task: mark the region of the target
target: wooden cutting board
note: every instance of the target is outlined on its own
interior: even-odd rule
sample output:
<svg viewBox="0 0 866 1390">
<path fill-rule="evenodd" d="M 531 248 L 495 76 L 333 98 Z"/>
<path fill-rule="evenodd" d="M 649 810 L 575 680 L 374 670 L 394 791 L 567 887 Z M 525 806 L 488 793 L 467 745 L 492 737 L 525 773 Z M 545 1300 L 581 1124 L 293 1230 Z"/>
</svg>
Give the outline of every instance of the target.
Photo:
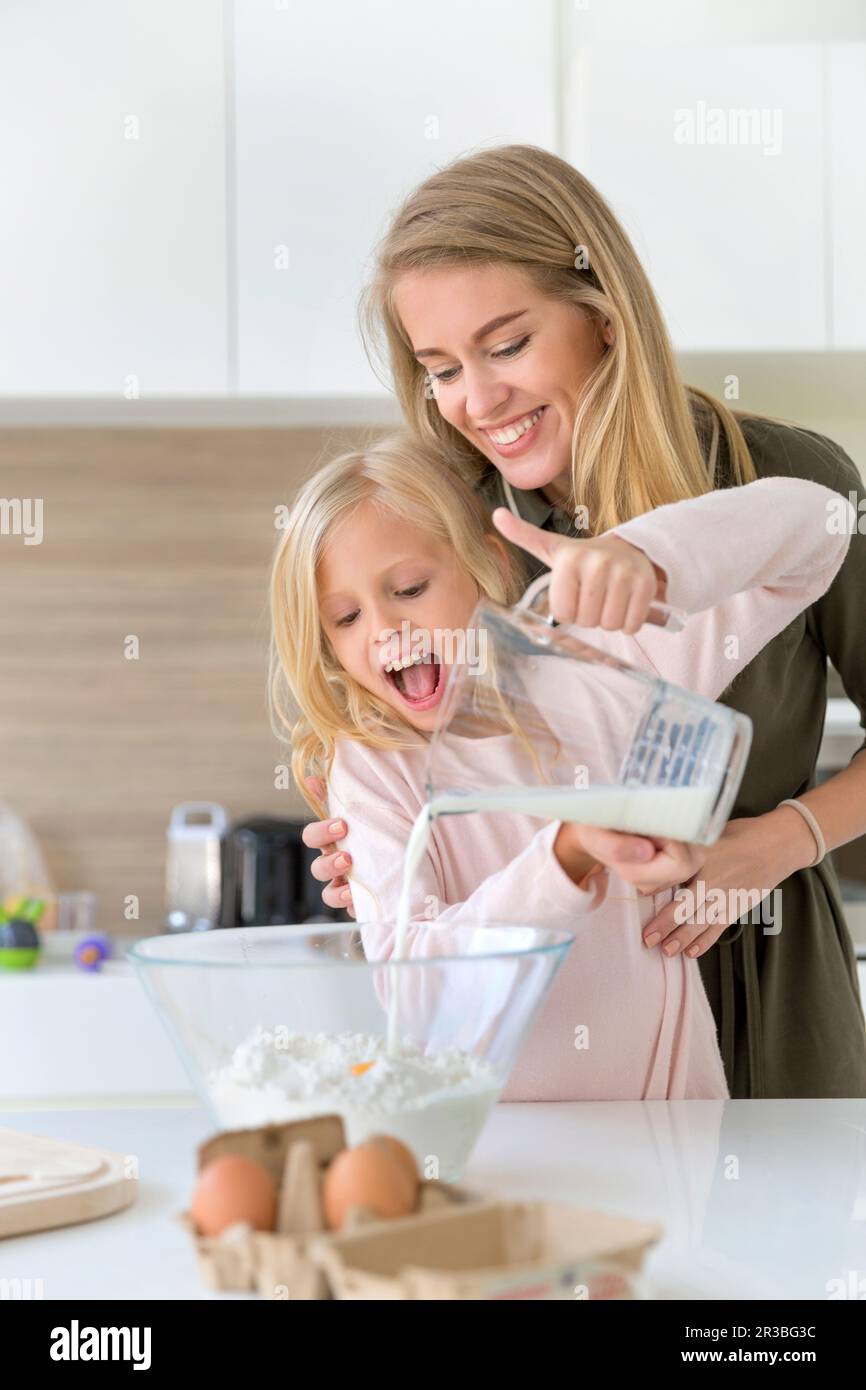
<svg viewBox="0 0 866 1390">
<path fill-rule="evenodd" d="M 127 1156 L 51 1138 L 0 1128 L 0 1238 L 88 1221 L 125 1208 L 136 1199 L 138 1184 L 136 1176 L 127 1176 L 127 1169 L 132 1160 Z"/>
</svg>

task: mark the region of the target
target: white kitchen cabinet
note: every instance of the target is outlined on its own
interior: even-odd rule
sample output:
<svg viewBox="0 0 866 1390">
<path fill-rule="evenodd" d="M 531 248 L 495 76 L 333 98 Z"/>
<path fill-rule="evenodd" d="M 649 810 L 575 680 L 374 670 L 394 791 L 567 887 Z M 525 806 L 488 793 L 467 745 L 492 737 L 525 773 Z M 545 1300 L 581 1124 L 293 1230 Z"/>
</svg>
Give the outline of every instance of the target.
<svg viewBox="0 0 866 1390">
<path fill-rule="evenodd" d="M 40 0 L 39 4 L 8 3 L 0 6 L 0 126 L 3 130 L 3 254 L 0 258 L 0 296 L 4 321 L 0 337 L 0 395 L 141 397 L 222 392 L 226 378 L 224 54 L 222 8 L 211 0 L 92 0 L 86 5 Z"/>
<path fill-rule="evenodd" d="M 236 0 L 234 54 L 239 389 L 244 394 L 361 395 L 379 389 L 356 331 L 356 303 L 372 248 L 403 196 L 438 166 L 481 146 L 519 141 L 554 148 L 554 6 L 551 0 L 527 6 L 522 0 L 439 0 L 432 6 L 385 0 L 362 5 Z"/>
<path fill-rule="evenodd" d="M 829 208 L 832 231 L 832 337 L 834 346 L 841 349 L 866 349 L 866 163 L 864 159 L 864 141 L 866 137 L 866 43 L 828 44 L 828 64 L 830 127 L 828 143 L 828 172 Z"/>
<path fill-rule="evenodd" d="M 565 156 L 595 182 L 621 218 L 649 274 L 678 349 L 814 350 L 828 346 L 825 288 L 825 144 L 823 47 L 818 43 L 765 43 L 735 44 L 580 41 L 580 27 L 571 28 L 565 74 Z M 758 112 L 754 125 L 737 117 L 740 111 Z"/>
<path fill-rule="evenodd" d="M 0 3 L 0 124 L 4 131 L 4 254 L 0 263 L 0 400 L 99 398 L 118 411 L 127 401 L 265 395 L 326 413 L 335 401 L 384 396 L 358 340 L 355 308 L 374 245 L 406 191 L 436 168 L 467 151 L 515 140 L 557 150 L 594 180 L 619 214 L 645 263 L 679 350 L 860 351 L 866 347 L 866 182 L 861 171 L 866 109 L 866 13 L 860 0 L 754 4 L 593 0 L 443 0 L 431 8 L 393 0 L 231 0 L 89 0 L 88 5 Z M 711 144 L 712 110 L 767 112 L 765 142 Z M 677 141 L 677 111 L 693 114 L 695 143 Z M 774 112 L 781 113 L 781 146 L 773 129 Z"/>
</svg>

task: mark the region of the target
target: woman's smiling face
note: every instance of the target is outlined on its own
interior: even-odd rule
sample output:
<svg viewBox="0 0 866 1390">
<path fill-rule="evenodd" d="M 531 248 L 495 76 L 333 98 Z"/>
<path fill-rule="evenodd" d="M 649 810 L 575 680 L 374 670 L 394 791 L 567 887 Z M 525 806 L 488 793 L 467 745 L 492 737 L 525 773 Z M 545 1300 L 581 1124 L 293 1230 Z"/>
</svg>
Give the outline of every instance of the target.
<svg viewBox="0 0 866 1390">
<path fill-rule="evenodd" d="M 394 305 L 418 359 L 432 377 L 434 393 L 442 416 L 490 460 L 510 484 L 522 490 L 545 489 L 550 500 L 563 500 L 570 492 L 572 430 L 584 383 L 600 358 L 609 335 L 588 312 L 545 295 L 519 269 L 497 263 L 464 268 L 453 267 L 404 273 L 394 291 Z"/>
<path fill-rule="evenodd" d="M 450 669 L 447 658 L 456 648 L 446 634 L 465 631 L 480 596 L 476 585 L 453 552 L 421 528 L 367 501 L 332 527 L 316 570 L 321 623 L 342 668 L 362 687 L 392 707 L 417 730 L 433 730 Z M 406 658 L 407 671 L 386 669 L 395 659 Z"/>
</svg>

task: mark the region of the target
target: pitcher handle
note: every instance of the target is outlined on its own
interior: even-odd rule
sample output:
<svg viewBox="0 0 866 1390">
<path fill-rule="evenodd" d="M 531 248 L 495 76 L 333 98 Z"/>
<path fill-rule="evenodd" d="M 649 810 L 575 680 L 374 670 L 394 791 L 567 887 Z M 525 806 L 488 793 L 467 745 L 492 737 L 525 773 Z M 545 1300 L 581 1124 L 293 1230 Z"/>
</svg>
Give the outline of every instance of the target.
<svg viewBox="0 0 866 1390">
<path fill-rule="evenodd" d="M 683 610 L 673 607 L 659 600 L 654 600 L 649 607 L 646 623 L 660 627 L 671 632 L 683 631 L 687 615 Z M 533 612 L 544 618 L 551 626 L 559 626 L 558 622 L 543 610 L 547 604 L 535 602 L 543 598 L 550 583 L 550 572 L 543 574 L 530 584 L 516 606 Z"/>
</svg>

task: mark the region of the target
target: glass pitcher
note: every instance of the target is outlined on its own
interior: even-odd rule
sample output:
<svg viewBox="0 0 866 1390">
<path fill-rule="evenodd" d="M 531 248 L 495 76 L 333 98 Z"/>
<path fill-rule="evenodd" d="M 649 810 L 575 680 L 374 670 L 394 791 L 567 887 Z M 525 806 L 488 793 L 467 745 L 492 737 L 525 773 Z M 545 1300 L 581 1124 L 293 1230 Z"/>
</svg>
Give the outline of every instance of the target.
<svg viewBox="0 0 866 1390">
<path fill-rule="evenodd" d="M 472 658 L 453 661 L 427 757 L 426 790 L 432 816 L 480 811 L 518 813 L 545 820 L 566 820 L 661 838 L 670 838 L 708 845 L 716 841 L 729 817 L 743 775 L 751 741 L 752 723 L 746 716 L 658 678 L 583 640 L 584 629 L 554 623 L 547 609 L 548 573 L 535 582 L 513 609 L 485 598 L 475 609 L 465 638 L 471 639 Z M 656 601 L 646 621 L 673 631 L 683 628 L 684 615 Z"/>
</svg>

